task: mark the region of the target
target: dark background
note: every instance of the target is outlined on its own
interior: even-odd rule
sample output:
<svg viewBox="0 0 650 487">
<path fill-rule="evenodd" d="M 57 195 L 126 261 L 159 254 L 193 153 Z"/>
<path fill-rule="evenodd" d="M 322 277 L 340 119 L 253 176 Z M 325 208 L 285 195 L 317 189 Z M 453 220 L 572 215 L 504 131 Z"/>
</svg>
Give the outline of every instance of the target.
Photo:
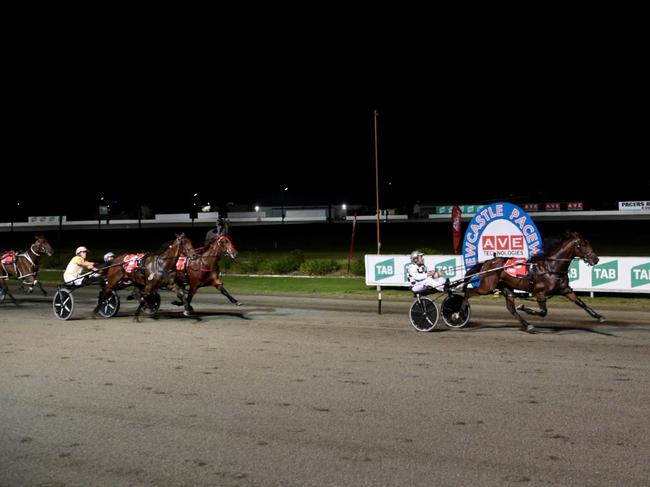
<svg viewBox="0 0 650 487">
<path fill-rule="evenodd" d="M 286 205 L 361 204 L 375 211 L 374 109 L 379 112 L 377 134 L 381 207 L 409 211 L 415 201 L 432 204 L 510 202 L 583 201 L 586 208 L 615 209 L 617 200 L 650 199 L 650 95 L 644 60 L 596 45 L 541 45 L 518 49 L 478 44 L 468 49 L 383 50 L 380 46 L 304 49 L 299 40 L 262 43 L 236 51 L 150 43 L 89 43 L 72 40 L 27 46 L 8 55 L 5 106 L 4 204 L 0 209 L 0 219 L 24 219 L 29 215 L 67 214 L 69 218 L 94 218 L 100 196 L 112 203 L 112 213 L 133 217 L 139 204 L 147 204 L 155 212 L 187 212 L 196 192 L 200 203 L 223 209 L 230 203 L 245 205 L 277 205 L 282 196 Z"/>
</svg>

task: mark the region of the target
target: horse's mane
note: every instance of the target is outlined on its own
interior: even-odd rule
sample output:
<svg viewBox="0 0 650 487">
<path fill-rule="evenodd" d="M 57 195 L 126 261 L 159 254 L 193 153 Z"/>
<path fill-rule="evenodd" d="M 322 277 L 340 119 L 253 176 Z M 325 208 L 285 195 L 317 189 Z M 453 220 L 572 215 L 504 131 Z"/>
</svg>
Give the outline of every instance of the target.
<svg viewBox="0 0 650 487">
<path fill-rule="evenodd" d="M 162 244 L 161 245 L 155 253 L 156 254 L 161 254 L 166 252 L 172 244 L 173 244 L 174 240 L 170 240 L 170 241 L 165 242 Z"/>
<path fill-rule="evenodd" d="M 531 259 L 532 261 L 545 258 L 547 255 L 552 253 L 558 250 L 566 241 L 572 237 L 570 230 L 566 230 L 563 235 L 552 235 L 548 238 L 544 238 L 544 252 L 540 254 L 533 256 Z"/>
</svg>

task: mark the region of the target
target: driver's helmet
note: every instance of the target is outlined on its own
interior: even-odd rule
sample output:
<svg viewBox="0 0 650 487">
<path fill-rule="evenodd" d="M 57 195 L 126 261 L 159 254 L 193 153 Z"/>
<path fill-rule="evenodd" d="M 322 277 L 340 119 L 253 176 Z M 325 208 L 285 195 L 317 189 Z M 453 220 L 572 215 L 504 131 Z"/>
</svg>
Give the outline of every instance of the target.
<svg viewBox="0 0 650 487">
<path fill-rule="evenodd" d="M 414 250 L 410 255 L 412 264 L 413 263 L 415 263 L 417 258 L 424 255 L 423 252 L 422 252 L 418 250 Z"/>
<path fill-rule="evenodd" d="M 80 246 L 75 250 L 75 254 L 78 255 L 82 252 L 88 252 L 88 249 L 84 246 Z"/>
<path fill-rule="evenodd" d="M 107 252 L 104 256 L 103 258 L 105 263 L 107 263 L 111 261 L 115 256 L 116 255 L 112 252 Z"/>
</svg>

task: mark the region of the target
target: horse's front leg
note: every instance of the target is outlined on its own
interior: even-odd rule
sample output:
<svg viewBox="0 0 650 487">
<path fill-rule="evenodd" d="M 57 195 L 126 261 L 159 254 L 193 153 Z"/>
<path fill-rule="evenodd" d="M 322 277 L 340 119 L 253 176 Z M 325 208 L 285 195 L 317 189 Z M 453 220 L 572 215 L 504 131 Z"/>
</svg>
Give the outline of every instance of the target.
<svg viewBox="0 0 650 487">
<path fill-rule="evenodd" d="M 191 306 L 191 302 L 196 292 L 197 288 L 191 285 L 187 291 L 184 301 L 184 308 L 183 315 L 187 317 L 189 317 L 194 311 L 193 307 Z"/>
<path fill-rule="evenodd" d="M 602 315 L 601 315 L 585 303 L 571 290 L 570 292 L 564 294 L 566 297 L 577 305 L 585 310 L 588 314 L 602 323 L 606 321 L 606 318 Z"/>
<path fill-rule="evenodd" d="M 177 286 L 176 293 L 177 300 L 173 301 L 171 305 L 180 306 L 185 306 L 187 299 L 187 289 L 183 286 Z"/>
<path fill-rule="evenodd" d="M 515 304 L 515 296 L 513 291 L 508 288 L 504 288 L 503 291 L 506 301 L 506 306 L 508 310 L 521 324 L 523 330 L 530 333 L 534 333 L 534 326 L 527 322 L 517 311 Z"/>
</svg>

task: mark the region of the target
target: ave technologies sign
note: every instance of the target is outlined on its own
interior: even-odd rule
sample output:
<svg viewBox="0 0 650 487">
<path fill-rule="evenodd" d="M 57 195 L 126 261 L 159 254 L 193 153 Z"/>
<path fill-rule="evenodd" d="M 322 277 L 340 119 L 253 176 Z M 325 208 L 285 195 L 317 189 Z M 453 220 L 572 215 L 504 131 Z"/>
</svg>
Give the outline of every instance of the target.
<svg viewBox="0 0 650 487">
<path fill-rule="evenodd" d="M 529 258 L 543 251 L 543 245 L 541 236 L 533 221 L 525 211 L 516 205 L 505 202 L 491 204 L 479 209 L 469 224 L 465 233 L 463 244 L 463 256 L 465 268 L 469 269 L 475 265 L 495 257 L 518 258 Z"/>
</svg>

